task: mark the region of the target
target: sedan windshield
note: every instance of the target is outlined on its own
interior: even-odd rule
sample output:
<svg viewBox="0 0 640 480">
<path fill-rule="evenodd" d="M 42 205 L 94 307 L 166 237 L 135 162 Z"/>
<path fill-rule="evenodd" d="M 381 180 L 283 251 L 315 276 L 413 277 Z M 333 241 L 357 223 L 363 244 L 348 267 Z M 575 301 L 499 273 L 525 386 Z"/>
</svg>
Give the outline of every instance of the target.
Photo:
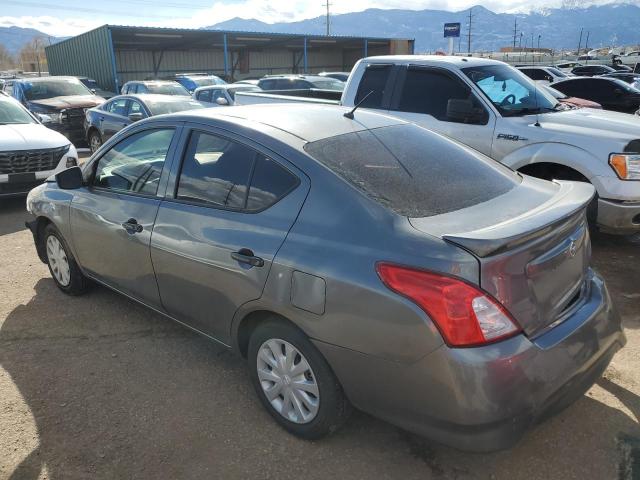
<svg viewBox="0 0 640 480">
<path fill-rule="evenodd" d="M 150 111 L 152 115 L 158 115 L 198 109 L 205 108 L 203 104 L 197 101 L 188 99 L 183 100 L 167 101 L 145 101 L 147 107 Z"/>
<path fill-rule="evenodd" d="M 171 83 L 150 83 L 145 85 L 149 93 L 156 94 L 170 95 L 185 96 L 190 96 L 189 92 L 181 85 L 172 81 Z"/>
<path fill-rule="evenodd" d="M 24 82 L 23 87 L 25 98 L 29 101 L 39 100 L 63 96 L 86 95 L 93 95 L 93 93 L 88 89 L 77 79 L 59 79 L 41 80 L 30 82 Z"/>
<path fill-rule="evenodd" d="M 495 64 L 461 69 L 482 91 L 500 112 L 504 116 L 510 116 L 523 115 L 555 110 L 558 103 L 550 94 L 537 87 L 533 81 L 519 71 L 507 65 Z"/>
<path fill-rule="evenodd" d="M 15 124 L 25 124 L 36 123 L 35 121 L 24 108 L 15 101 L 10 98 L 0 96 L 0 125 Z"/>
</svg>

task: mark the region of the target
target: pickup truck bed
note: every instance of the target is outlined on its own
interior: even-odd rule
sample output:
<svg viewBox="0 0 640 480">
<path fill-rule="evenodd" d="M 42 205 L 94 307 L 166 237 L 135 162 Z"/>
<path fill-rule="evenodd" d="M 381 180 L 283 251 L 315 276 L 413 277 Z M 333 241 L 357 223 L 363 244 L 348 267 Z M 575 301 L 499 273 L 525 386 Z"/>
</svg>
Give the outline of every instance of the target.
<svg viewBox="0 0 640 480">
<path fill-rule="evenodd" d="M 342 95 L 342 91 L 313 89 L 297 89 L 295 90 L 277 90 L 261 92 L 237 92 L 235 96 L 235 105 L 249 105 L 265 103 L 309 103 L 332 104 L 340 104 L 340 100 Z"/>
</svg>

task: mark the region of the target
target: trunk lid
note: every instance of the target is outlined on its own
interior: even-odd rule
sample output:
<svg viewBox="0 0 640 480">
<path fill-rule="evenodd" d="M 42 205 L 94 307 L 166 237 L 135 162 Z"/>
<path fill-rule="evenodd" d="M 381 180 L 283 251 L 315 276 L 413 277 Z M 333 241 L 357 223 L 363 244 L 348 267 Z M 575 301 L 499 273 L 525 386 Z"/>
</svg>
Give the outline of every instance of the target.
<svg viewBox="0 0 640 480">
<path fill-rule="evenodd" d="M 448 242 L 458 245 L 476 256 L 480 264 L 479 285 L 503 304 L 530 337 L 537 335 L 561 321 L 574 304 L 584 295 L 591 254 L 590 242 L 585 209 L 595 193 L 591 184 L 576 182 L 546 182 L 525 176 L 521 185 L 494 199 L 471 207 L 441 215 L 410 220 L 413 226 L 423 232 L 438 236 Z"/>
</svg>

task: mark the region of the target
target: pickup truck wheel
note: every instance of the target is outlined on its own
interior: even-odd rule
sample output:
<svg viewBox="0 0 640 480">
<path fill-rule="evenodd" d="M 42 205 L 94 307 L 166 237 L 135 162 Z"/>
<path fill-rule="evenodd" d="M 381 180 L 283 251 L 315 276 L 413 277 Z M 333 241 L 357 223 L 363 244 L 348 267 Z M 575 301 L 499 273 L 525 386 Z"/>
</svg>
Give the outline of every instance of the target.
<svg viewBox="0 0 640 480">
<path fill-rule="evenodd" d="M 42 238 L 43 243 L 48 266 L 53 279 L 60 290 L 69 295 L 80 295 L 86 291 L 89 283 L 87 278 L 83 275 L 62 236 L 58 230 L 52 223 L 45 227 Z"/>
<path fill-rule="evenodd" d="M 91 153 L 95 153 L 101 146 L 102 144 L 102 140 L 100 135 L 98 131 L 94 130 L 92 130 L 89 135 L 89 144 L 91 152 Z"/>
<path fill-rule="evenodd" d="M 261 402 L 278 424 L 290 433 L 308 440 L 319 439 L 339 429 L 346 421 L 351 411 L 351 407 L 343 392 L 342 388 L 323 356 L 302 332 L 276 317 L 258 326 L 250 338 L 247 354 L 251 380 Z"/>
</svg>

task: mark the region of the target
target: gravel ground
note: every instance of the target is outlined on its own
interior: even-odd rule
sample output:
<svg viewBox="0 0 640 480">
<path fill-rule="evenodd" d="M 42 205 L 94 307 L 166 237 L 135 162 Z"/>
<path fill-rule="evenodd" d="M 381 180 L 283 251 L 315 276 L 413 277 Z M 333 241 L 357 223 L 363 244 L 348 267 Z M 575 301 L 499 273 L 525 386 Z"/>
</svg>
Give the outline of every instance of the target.
<svg viewBox="0 0 640 480">
<path fill-rule="evenodd" d="M 619 238 L 594 236 L 594 263 L 606 279 L 625 323 L 629 343 L 615 358 L 607 372 L 587 394 L 567 410 L 534 429 L 512 450 L 483 455 L 462 453 L 405 432 L 361 413 L 356 413 L 343 430 L 323 441 L 309 442 L 296 439 L 278 428 L 254 396 L 243 361 L 207 340 L 103 288 L 94 288 L 88 295 L 72 299 L 57 290 L 45 266 L 37 258 L 29 232 L 24 227 L 24 199 L 0 201 L 0 246 L 5 265 L 0 271 L 0 479 L 103 479 L 125 478 L 148 479 L 250 478 L 483 479 L 640 479 L 640 268 L 640 246 Z"/>
</svg>

